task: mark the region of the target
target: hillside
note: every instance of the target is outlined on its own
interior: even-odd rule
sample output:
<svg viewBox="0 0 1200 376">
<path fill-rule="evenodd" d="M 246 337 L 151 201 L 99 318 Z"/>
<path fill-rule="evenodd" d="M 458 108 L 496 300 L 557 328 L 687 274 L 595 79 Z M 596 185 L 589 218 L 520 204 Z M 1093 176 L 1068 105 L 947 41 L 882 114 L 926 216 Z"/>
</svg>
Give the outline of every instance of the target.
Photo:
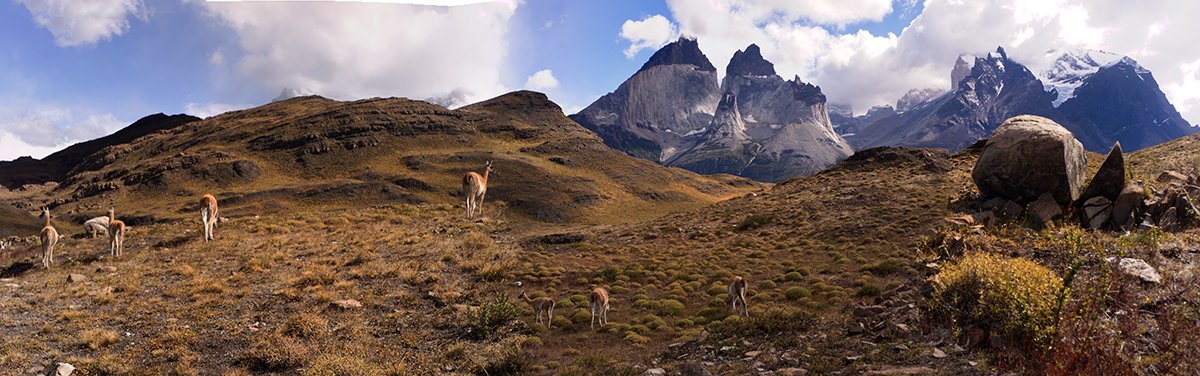
<svg viewBox="0 0 1200 376">
<path fill-rule="evenodd" d="M 493 161 L 494 171 L 484 203 L 485 215 L 519 221 L 619 223 L 656 217 L 672 211 L 693 208 L 765 187 L 750 180 L 727 176 L 704 176 L 631 158 L 604 146 L 600 139 L 563 116 L 559 107 L 539 93 L 517 92 L 453 111 L 423 102 L 394 98 L 339 102 L 317 97 L 303 97 L 228 113 L 149 134 L 127 143 L 108 146 L 82 160 L 62 182 L 48 191 L 10 192 L 13 204 L 27 211 L 50 205 L 62 222 L 76 225 L 114 205 L 131 226 L 193 219 L 197 199 L 206 192 L 219 198 L 223 216 L 236 217 L 291 212 L 305 208 L 361 207 L 394 203 L 423 204 L 454 204 L 462 201 L 461 178 L 467 171 L 481 171 L 486 161 Z M 631 209 L 615 214 L 616 207 Z"/>
<path fill-rule="evenodd" d="M 0 295 L 0 323 L 10 335 L 0 338 L 0 368 L 23 369 L 65 361 L 80 367 L 81 374 L 339 374 L 372 375 L 435 374 L 639 375 L 654 367 L 671 372 L 697 365 L 719 374 L 883 374 L 894 373 L 991 375 L 998 372 L 1074 374 L 1194 374 L 1196 342 L 1197 231 L 1113 233 L 1095 232 L 1062 221 L 1035 227 L 1020 218 L 999 218 L 996 224 L 974 228 L 951 224 L 943 218 L 978 212 L 981 200 L 969 174 L 980 151 L 972 147 L 954 155 L 938 149 L 887 147 L 864 150 L 819 173 L 670 214 L 639 214 L 637 200 L 596 207 L 597 213 L 570 223 L 533 221 L 489 205 L 484 221 L 465 221 L 455 197 L 442 202 L 330 203 L 321 205 L 241 193 L 222 196 L 237 213 L 219 227 L 215 242 L 201 242 L 193 209 L 166 213 L 134 228 L 121 259 L 108 258 L 104 239 L 68 239 L 52 269 L 36 268 L 7 276 L 8 289 Z M 926 284 L 971 252 L 1031 260 L 1073 287 L 1063 292 L 1064 316 L 1041 340 L 1053 346 L 1013 342 L 978 327 L 959 327 L 939 321 Z M 554 133 L 559 114 L 540 112 L 536 95 L 520 93 L 452 111 L 477 127 L 456 135 L 496 145 L 536 123 Z M 1199 139 L 1195 135 L 1126 155 L 1132 178 L 1153 177 L 1158 166 L 1196 166 L 1200 157 L 1184 151 Z M 1144 259 L 1163 274 L 1163 283 L 1150 285 L 1113 272 L 1104 259 L 1115 255 Z M 724 286 L 733 274 L 749 279 L 749 319 L 730 315 Z M 591 330 L 585 294 L 597 285 L 611 293 L 610 323 Z M 523 291 L 557 301 L 550 325 L 538 324 L 531 306 L 514 298 Z M 348 178 L 306 153 L 308 185 Z M 212 124 L 250 124 L 280 107 L 264 106 Z M 243 156 L 268 172 L 301 158 L 264 158 L 262 151 Z M 293 120 L 274 141 L 302 150 L 300 124 Z M 309 97 L 279 103 L 318 108 L 333 101 Z M 440 157 L 417 160 L 436 166 L 455 166 Z M 579 164 L 587 159 L 562 151 L 556 155 Z M 340 308 L 342 299 L 358 300 L 363 307 Z M 65 282 L 72 273 L 88 278 L 83 282 Z M 508 130 L 489 134 L 480 123 Z M 145 194 L 132 185 L 126 197 Z M 628 222 L 586 222 L 616 217 Z M 313 200 L 332 200 L 311 189 Z M 499 163 L 506 150 L 489 154 Z M 582 150 L 556 143 L 555 150 Z M 342 143 L 326 142 L 333 154 Z M 1093 172 L 1101 156 L 1090 155 Z M 562 133 L 578 129 L 562 122 Z"/>
<path fill-rule="evenodd" d="M 26 184 L 39 184 L 62 181 L 84 158 L 106 147 L 130 142 L 145 135 L 191 122 L 201 120 L 196 117 L 182 114 L 169 116 L 161 113 L 147 116 L 122 129 L 107 136 L 73 145 L 39 160 L 27 157 L 23 157 L 12 161 L 0 161 L 0 184 L 11 190 L 15 190 Z"/>
</svg>

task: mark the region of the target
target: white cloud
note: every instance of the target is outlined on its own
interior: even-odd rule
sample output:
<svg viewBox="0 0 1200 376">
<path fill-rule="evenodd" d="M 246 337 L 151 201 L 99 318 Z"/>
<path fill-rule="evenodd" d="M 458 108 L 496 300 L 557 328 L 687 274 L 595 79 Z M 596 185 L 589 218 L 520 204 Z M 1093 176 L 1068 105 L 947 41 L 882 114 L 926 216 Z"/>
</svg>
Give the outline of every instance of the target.
<svg viewBox="0 0 1200 376">
<path fill-rule="evenodd" d="M 553 76 L 552 71 L 547 69 L 536 72 L 536 73 L 528 78 L 525 84 L 525 88 L 537 91 L 556 88 L 559 86 L 559 81 Z"/>
<path fill-rule="evenodd" d="M 222 114 L 226 112 L 241 110 L 253 107 L 255 105 L 247 104 L 235 104 L 213 103 L 200 104 L 198 103 L 188 103 L 185 107 L 185 113 L 193 115 L 202 118 L 206 118 Z"/>
<path fill-rule="evenodd" d="M 74 111 L 50 105 L 34 105 L 11 106 L 0 108 L 0 145 L 5 145 L 0 150 L 0 160 L 10 160 L 23 156 L 31 156 L 39 159 L 73 144 L 94 139 L 108 135 L 128 125 L 111 114 L 90 114 L 86 116 L 77 115 Z"/>
<path fill-rule="evenodd" d="M 1163 86 L 1165 92 L 1180 112 L 1191 112 L 1193 108 L 1200 107 L 1200 59 L 1188 64 L 1183 64 L 1178 68 L 1183 74 L 1181 82 L 1172 82 Z M 1194 120 L 1191 121 L 1195 124 Z"/>
<path fill-rule="evenodd" d="M 212 54 L 209 61 L 210 65 L 217 66 L 221 66 L 225 64 L 225 57 L 222 48 L 217 48 Z"/>
<path fill-rule="evenodd" d="M 1031 63 L 1044 57 L 1047 50 L 1054 48 L 1094 48 L 1132 56 L 1152 71 L 1174 105 L 1193 123 L 1200 121 L 1200 86 L 1198 78 L 1200 51 L 1195 48 L 1194 36 L 1200 33 L 1200 23 L 1184 22 L 1186 15 L 1200 14 L 1200 2 L 1159 0 L 1135 4 L 1120 0 L 990 0 L 986 1 L 926 0 L 921 14 L 898 36 L 876 36 L 862 30 L 841 34 L 836 29 L 817 25 L 837 25 L 878 19 L 891 11 L 890 3 L 863 1 L 853 6 L 821 8 L 818 2 L 773 0 L 714 0 L 710 1 L 668 0 L 669 9 L 680 33 L 698 36 L 701 48 L 722 74 L 733 52 L 754 43 L 760 47 L 765 58 L 774 63 L 777 72 L 786 78 L 798 75 L 804 81 L 818 84 L 833 103 L 850 103 L 859 115 L 874 105 L 892 104 L 909 89 L 935 85 L 949 88 L 949 73 L 959 53 L 983 54 L 1001 45 L 1016 62 Z"/>
<path fill-rule="evenodd" d="M 234 63 L 243 74 L 262 83 L 271 91 L 289 87 L 307 89 L 335 99 L 400 96 L 418 99 L 442 95 L 455 91 L 474 94 L 471 101 L 489 98 L 507 91 L 501 80 L 508 48 L 505 38 L 508 21 L 515 12 L 516 3 L 502 2 L 450 7 L 435 7 L 374 3 L 307 2 L 241 2 L 235 3 L 207 2 L 202 4 L 238 34 L 241 53 Z"/>
<path fill-rule="evenodd" d="M 632 45 L 624 51 L 627 58 L 633 58 L 641 49 L 657 49 L 667 44 L 678 36 L 677 30 L 675 25 L 661 15 L 649 16 L 640 21 L 627 20 L 622 26 L 620 36 L 630 41 Z"/>
<path fill-rule="evenodd" d="M 61 47 L 88 45 L 122 34 L 130 28 L 127 17 L 132 16 L 145 21 L 147 17 L 147 12 L 141 0 L 16 0 L 27 8 L 33 16 L 34 22 L 50 31 L 55 38 L 55 43 Z"/>
</svg>

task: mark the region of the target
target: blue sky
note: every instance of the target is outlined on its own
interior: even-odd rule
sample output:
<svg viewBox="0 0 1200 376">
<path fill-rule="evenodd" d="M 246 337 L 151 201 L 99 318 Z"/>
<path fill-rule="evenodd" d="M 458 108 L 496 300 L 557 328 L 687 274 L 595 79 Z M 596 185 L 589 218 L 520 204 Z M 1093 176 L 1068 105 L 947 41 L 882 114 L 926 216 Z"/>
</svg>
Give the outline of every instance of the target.
<svg viewBox="0 0 1200 376">
<path fill-rule="evenodd" d="M 699 38 L 700 46 L 721 74 L 733 53 L 754 42 L 782 76 L 819 84 L 832 102 L 850 104 L 860 114 L 873 105 L 892 104 L 910 88 L 949 87 L 949 71 L 959 53 L 982 54 L 1003 45 L 1011 57 L 1035 67 L 1054 48 L 1093 48 L 1130 56 L 1152 70 L 1169 98 L 1191 123 L 1200 122 L 1200 51 L 1191 40 L 1200 30 L 1186 15 L 1200 14 L 1200 2 L 1177 0 L 1148 1 L 1132 7 L 1122 0 L 997 0 L 964 2 L 945 0 L 736 0 L 595 1 L 505 0 L 447 7 L 409 4 L 396 0 L 357 2 L 155 0 L 14 0 L 0 3 L 0 161 L 27 155 L 40 158 L 71 144 L 107 135 L 147 115 L 187 113 L 204 117 L 265 104 L 287 87 L 344 101 L 371 97 L 458 98 L 460 106 L 522 88 L 542 91 L 571 114 L 615 89 L 663 45 L 685 34 Z"/>
</svg>

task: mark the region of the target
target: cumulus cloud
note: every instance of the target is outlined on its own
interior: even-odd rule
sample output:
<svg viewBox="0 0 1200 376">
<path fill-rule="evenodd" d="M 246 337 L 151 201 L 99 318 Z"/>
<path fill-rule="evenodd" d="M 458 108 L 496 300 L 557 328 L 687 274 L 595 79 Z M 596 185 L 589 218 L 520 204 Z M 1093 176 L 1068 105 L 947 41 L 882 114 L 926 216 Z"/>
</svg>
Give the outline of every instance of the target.
<svg viewBox="0 0 1200 376">
<path fill-rule="evenodd" d="M 255 105 L 246 104 L 205 103 L 205 104 L 196 103 L 188 103 L 185 107 L 185 113 L 193 115 L 202 118 L 206 118 L 222 114 L 226 112 L 241 110 L 253 107 Z"/>
<path fill-rule="evenodd" d="M 99 40 L 106 40 L 123 33 L 129 29 L 128 17 L 133 16 L 146 22 L 147 12 L 141 0 L 16 0 L 29 10 L 33 17 L 35 23 L 51 32 L 57 45 L 64 47 L 96 44 Z"/>
<path fill-rule="evenodd" d="M 661 47 L 673 40 L 678 36 L 676 26 L 665 17 L 661 15 L 649 16 L 640 21 L 627 20 L 622 26 L 620 36 L 630 41 L 631 45 L 624 52 L 627 58 L 631 58 L 644 49 L 656 49 Z"/>
<path fill-rule="evenodd" d="M 45 105 L 33 106 L 0 108 L 0 144 L 5 145 L 0 150 L 0 160 L 10 160 L 23 156 L 31 156 L 39 159 L 73 144 L 105 136 L 128 125 L 110 114 L 90 114 L 86 116 L 78 115 L 71 110 Z"/>
<path fill-rule="evenodd" d="M 243 74 L 276 90 L 286 87 L 303 88 L 336 99 L 397 96 L 416 98 L 443 96 L 454 91 L 477 94 L 472 100 L 488 98 L 508 91 L 500 82 L 508 47 L 504 39 L 508 21 L 514 13 L 516 5 L 510 1 L 451 7 L 440 7 L 376 3 L 314 2 L 205 2 L 204 6 L 237 33 L 241 52 L 234 64 Z M 235 54 L 226 54 L 226 60 Z"/>
<path fill-rule="evenodd" d="M 932 86 L 949 87 L 949 73 L 958 54 L 984 54 L 1002 45 L 1013 60 L 1035 66 L 1054 48 L 1092 48 L 1132 56 L 1153 72 L 1175 106 L 1194 122 L 1200 119 L 1200 86 L 1197 82 L 1200 51 L 1194 48 L 1193 36 L 1200 33 L 1200 24 L 1185 21 L 1182 15 L 1200 14 L 1200 3 L 1159 0 L 1135 6 L 1121 0 L 1098 0 L 1081 3 L 1070 0 L 996 0 L 983 1 L 925 0 L 923 11 L 900 35 L 878 36 L 865 31 L 839 32 L 836 25 L 880 19 L 892 11 L 890 2 L 863 1 L 853 6 L 823 8 L 820 1 L 744 0 L 715 0 L 709 1 L 667 0 L 671 15 L 681 33 L 698 36 L 701 48 L 717 67 L 726 65 L 734 52 L 755 42 L 783 77 L 799 76 L 803 81 L 818 83 L 833 103 L 852 103 L 856 113 L 861 114 L 874 105 L 892 104 L 909 89 Z"/>
<path fill-rule="evenodd" d="M 525 84 L 525 88 L 537 91 L 556 88 L 559 86 L 559 81 L 553 76 L 552 71 L 547 69 L 536 72 L 536 73 L 528 78 Z"/>
</svg>

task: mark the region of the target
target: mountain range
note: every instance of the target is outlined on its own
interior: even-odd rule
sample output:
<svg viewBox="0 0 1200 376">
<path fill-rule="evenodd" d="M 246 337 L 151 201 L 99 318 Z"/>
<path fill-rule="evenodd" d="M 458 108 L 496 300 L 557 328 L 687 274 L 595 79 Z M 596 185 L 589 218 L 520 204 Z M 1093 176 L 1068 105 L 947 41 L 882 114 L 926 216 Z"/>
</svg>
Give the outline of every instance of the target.
<svg viewBox="0 0 1200 376">
<path fill-rule="evenodd" d="M 1050 51 L 1046 60 L 1050 64 L 1032 69 L 1007 57 L 1002 47 L 993 52 L 979 57 L 964 55 L 959 57 L 952 72 L 953 89 L 932 96 L 936 89 L 922 91 L 926 99 L 917 101 L 901 99 L 893 111 L 890 107 L 874 108 L 865 115 L 848 120 L 845 116 L 840 118 L 839 129 L 846 139 L 860 149 L 881 146 L 910 146 L 945 148 L 957 152 L 989 134 L 1005 120 L 1016 115 L 1032 114 L 1052 119 L 1072 132 L 1088 151 L 1104 153 L 1119 141 L 1125 151 L 1134 151 L 1166 142 L 1196 132 L 1196 128 L 1187 123 L 1169 102 L 1150 72 L 1131 58 L 1098 51 Z"/>
<path fill-rule="evenodd" d="M 1129 152 L 1156 145 L 1196 132 L 1170 104 L 1151 73 L 1131 58 L 1098 51 L 1062 50 L 1048 52 L 1044 64 L 1033 69 L 1009 58 L 1002 47 L 984 56 L 960 55 L 950 73 L 954 85 L 948 90 L 932 87 L 913 89 L 898 100 L 896 106 L 877 106 L 857 117 L 850 106 L 829 104 L 820 87 L 796 78 L 786 82 L 753 44 L 733 55 L 719 84 L 717 70 L 699 49 L 697 40 L 683 37 L 657 51 L 642 68 L 616 89 L 569 118 L 598 134 L 609 147 L 661 164 L 680 167 L 702 174 L 728 173 L 770 183 L 815 173 L 863 149 L 882 146 L 904 146 L 941 148 L 956 152 L 991 134 L 1006 118 L 1029 114 L 1050 118 L 1072 132 L 1090 152 L 1105 153 L 1118 141 Z"/>
</svg>

